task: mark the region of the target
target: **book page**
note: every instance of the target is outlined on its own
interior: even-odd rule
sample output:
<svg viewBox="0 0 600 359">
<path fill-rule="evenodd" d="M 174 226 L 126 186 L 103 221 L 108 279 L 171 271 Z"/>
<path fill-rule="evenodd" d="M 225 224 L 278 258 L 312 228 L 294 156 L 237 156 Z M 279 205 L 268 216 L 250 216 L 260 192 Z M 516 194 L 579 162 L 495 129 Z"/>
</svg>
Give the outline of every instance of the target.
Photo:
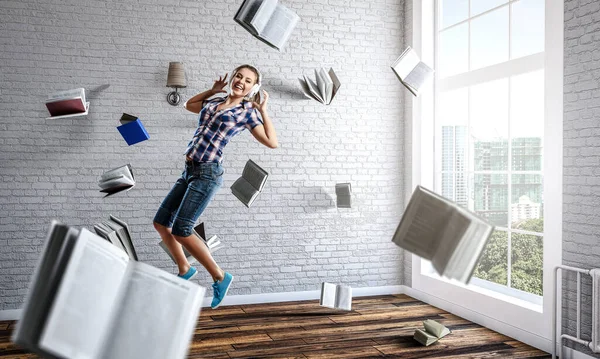
<svg viewBox="0 0 600 359">
<path fill-rule="evenodd" d="M 299 19 L 298 15 L 288 8 L 280 4 L 277 5 L 268 22 L 260 33 L 258 34 L 267 41 L 271 43 L 280 50 L 282 49 L 290 36 Z"/>
<path fill-rule="evenodd" d="M 304 79 L 298 78 L 302 90 L 304 95 L 308 98 L 315 99 L 313 100 L 320 101 L 315 97 L 313 96 L 311 92 L 308 84 L 306 80 Z"/>
<path fill-rule="evenodd" d="M 261 191 L 268 177 L 268 173 L 263 169 L 255 163 L 253 161 L 249 160 L 246 164 L 243 171 L 242 176 L 244 178 L 258 191 Z"/>
<path fill-rule="evenodd" d="M 277 6 L 277 0 L 262 0 L 258 8 L 253 17 L 249 22 L 254 28 L 259 35 L 263 31 L 269 21 L 270 18 L 275 10 Z"/>
<path fill-rule="evenodd" d="M 303 75 L 305 82 L 308 86 L 308 88 L 313 98 L 322 103 L 325 103 L 325 101 L 321 96 L 320 92 L 319 92 L 317 84 L 308 77 L 304 75 Z"/>
<path fill-rule="evenodd" d="M 330 76 L 328 72 L 324 69 L 326 68 L 321 68 L 319 71 L 321 78 L 322 79 L 324 83 L 325 93 L 324 100 L 325 98 L 325 103 L 328 104 L 331 102 L 333 94 L 333 81 Z"/>
<path fill-rule="evenodd" d="M 332 68 L 331 67 L 328 73 L 330 78 L 331 78 L 333 85 L 332 93 L 330 103 L 335 96 L 341 86 L 341 83 L 339 79 Z"/>
<path fill-rule="evenodd" d="M 123 293 L 113 317 L 110 333 L 103 345 L 104 351 L 99 358 L 114 359 L 178 359 L 185 358 L 200 311 L 201 302 L 204 295 L 205 289 L 192 282 L 183 280 L 164 271 L 141 262 L 131 262 L 126 275 L 127 286 Z"/>
<path fill-rule="evenodd" d="M 438 195 L 418 185 L 412 196 L 392 239 L 394 243 L 412 253 L 428 260 L 432 259 L 436 251 L 439 244 L 441 231 L 443 231 L 445 227 L 452 210 L 452 206 Z"/>
<path fill-rule="evenodd" d="M 239 179 L 235 181 L 231 187 L 232 193 L 243 203 L 247 206 L 250 206 L 254 199 L 259 193 L 250 183 L 243 178 L 239 178 Z"/>
<path fill-rule="evenodd" d="M 314 69 L 315 77 L 320 96 L 324 101 L 325 105 L 326 104 L 328 103 L 326 85 L 326 79 L 322 77 L 320 70 Z"/>
<path fill-rule="evenodd" d="M 458 252 L 459 248 L 458 247 L 471 223 L 471 219 L 463 212 L 455 208 L 448 217 L 448 219 L 440 233 L 435 255 L 431 260 L 433 266 L 440 275 L 444 275 L 447 265 L 454 254 Z"/>
<path fill-rule="evenodd" d="M 339 309 L 351 311 L 352 295 L 352 288 L 348 286 L 339 284 L 335 287 L 337 287 L 336 294 L 336 303 L 335 307 Z"/>
<path fill-rule="evenodd" d="M 471 223 L 464 235 L 464 239 L 460 242 L 448 264 L 445 272 L 445 276 L 455 279 L 463 283 L 468 283 L 474 271 L 494 229 L 494 227 L 473 214 L 473 218 Z"/>
<path fill-rule="evenodd" d="M 326 307 L 335 308 L 336 302 L 336 289 L 337 291 L 336 285 L 331 283 L 323 282 L 321 288 L 320 305 Z"/>
<path fill-rule="evenodd" d="M 81 99 L 84 104 L 86 101 L 85 93 L 85 89 L 83 88 L 78 88 L 76 89 L 66 90 L 64 91 L 56 92 L 50 95 L 49 96 L 46 102 L 51 102 L 60 101 L 68 99 L 82 98 Z"/>
<path fill-rule="evenodd" d="M 405 79 L 415 67 L 419 64 L 420 60 L 416 52 L 409 46 L 398 59 L 394 63 L 391 67 L 401 81 L 404 81 Z"/>
<path fill-rule="evenodd" d="M 134 178 L 129 165 L 125 165 L 107 171 L 101 175 L 101 178 L 99 182 L 104 182 L 112 179 L 116 179 L 121 177 L 122 176 L 126 177 L 132 181 L 134 181 Z"/>
<path fill-rule="evenodd" d="M 127 254 L 86 229 L 82 229 L 78 237 L 57 294 L 56 299 L 50 311 L 46 326 L 40 339 L 40 347 L 54 354 L 67 358 L 97 358 L 101 346 L 101 342 L 108 328 L 108 320 L 112 311 L 116 306 L 117 294 L 125 273 L 128 261 Z"/>
<path fill-rule="evenodd" d="M 405 86 L 412 88 L 411 91 L 416 95 L 420 92 L 422 88 L 429 80 L 433 75 L 433 70 L 423 62 L 419 62 L 419 64 L 408 74 L 404 80 Z"/>
</svg>

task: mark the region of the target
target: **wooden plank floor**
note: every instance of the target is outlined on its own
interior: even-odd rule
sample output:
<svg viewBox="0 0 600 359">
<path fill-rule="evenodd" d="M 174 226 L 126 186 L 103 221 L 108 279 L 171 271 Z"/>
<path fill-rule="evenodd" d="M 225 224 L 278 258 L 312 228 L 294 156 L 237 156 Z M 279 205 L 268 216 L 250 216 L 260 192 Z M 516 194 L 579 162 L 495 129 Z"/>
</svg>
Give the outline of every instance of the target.
<svg viewBox="0 0 600 359">
<path fill-rule="evenodd" d="M 383 296 L 353 298 L 352 312 L 336 311 L 318 306 L 317 300 L 222 307 L 215 310 L 205 309 L 201 312 L 189 351 L 189 358 L 394 358 L 551 358 L 548 354 L 405 295 L 387 295 Z M 452 333 L 429 347 L 423 347 L 412 339 L 414 330 L 421 327 L 424 319 L 433 319 L 442 323 L 451 329 Z M 10 336 L 15 322 L 0 322 L 0 359 L 39 358 L 17 347 L 10 342 Z"/>
</svg>

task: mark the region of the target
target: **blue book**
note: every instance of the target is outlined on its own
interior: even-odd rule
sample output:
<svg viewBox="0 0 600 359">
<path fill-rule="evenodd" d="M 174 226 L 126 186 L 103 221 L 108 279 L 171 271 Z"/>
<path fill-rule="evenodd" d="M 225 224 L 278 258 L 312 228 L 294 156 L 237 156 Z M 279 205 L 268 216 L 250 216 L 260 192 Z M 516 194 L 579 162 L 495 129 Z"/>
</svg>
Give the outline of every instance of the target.
<svg viewBox="0 0 600 359">
<path fill-rule="evenodd" d="M 149 135 L 143 125 L 140 119 L 124 113 L 120 121 L 122 125 L 117 127 L 122 136 L 129 146 L 149 139 Z"/>
</svg>

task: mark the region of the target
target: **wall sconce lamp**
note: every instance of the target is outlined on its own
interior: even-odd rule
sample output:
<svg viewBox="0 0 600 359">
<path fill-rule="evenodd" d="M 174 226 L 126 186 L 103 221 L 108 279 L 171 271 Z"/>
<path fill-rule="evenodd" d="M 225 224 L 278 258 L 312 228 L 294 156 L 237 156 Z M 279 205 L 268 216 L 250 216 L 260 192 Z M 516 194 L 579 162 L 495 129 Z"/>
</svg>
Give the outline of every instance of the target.
<svg viewBox="0 0 600 359">
<path fill-rule="evenodd" d="M 167 100 L 169 104 L 175 106 L 179 104 L 181 98 L 177 90 L 179 88 L 185 88 L 186 84 L 185 73 L 183 65 L 181 62 L 170 62 L 169 65 L 167 82 L 166 86 L 171 87 L 176 90 L 171 92 L 167 95 Z"/>
</svg>

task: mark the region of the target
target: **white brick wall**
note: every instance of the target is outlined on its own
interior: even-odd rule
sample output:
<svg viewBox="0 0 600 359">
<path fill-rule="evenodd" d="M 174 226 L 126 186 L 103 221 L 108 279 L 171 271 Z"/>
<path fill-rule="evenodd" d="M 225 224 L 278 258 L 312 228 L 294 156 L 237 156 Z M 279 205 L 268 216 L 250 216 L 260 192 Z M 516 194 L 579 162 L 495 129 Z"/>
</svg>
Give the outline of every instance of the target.
<svg viewBox="0 0 600 359">
<path fill-rule="evenodd" d="M 242 1 L 126 0 L 91 1 L 71 0 L 2 0 L 0 8 L 0 310 L 19 308 L 51 218 L 87 229 L 112 213 L 130 224 L 140 259 L 174 273 L 175 268 L 157 245 L 159 238 L 151 226 L 155 210 L 183 169 L 183 151 L 195 128 L 196 117 L 166 103 L 166 74 L 169 60 L 185 62 L 189 88 L 183 90 L 184 100 L 210 86 L 216 77 L 242 63 L 253 63 L 263 72 L 265 87 L 271 94 L 270 109 L 281 145 L 274 151 L 260 145 L 245 131 L 226 147 L 224 186 L 202 216 L 209 234 L 218 234 L 227 246 L 214 255 L 219 264 L 237 277 L 231 294 L 243 294 L 315 290 L 324 279 L 359 287 L 402 284 L 402 253 L 389 241 L 403 209 L 404 90 L 388 67 L 404 48 L 404 1 L 283 0 L 302 17 L 283 53 L 278 53 L 252 37 L 231 19 Z M 43 102 L 49 92 L 85 86 L 91 103 L 90 114 L 86 117 L 49 121 Z M 333 66 L 343 85 L 330 107 L 304 98 L 295 79 L 303 73 L 309 75 L 316 66 Z M 228 190 L 250 157 L 271 173 L 265 189 L 251 210 L 244 207 Z M 127 163 L 132 163 L 138 185 L 129 192 L 103 200 L 95 182 L 104 170 Z M 123 111 L 140 117 L 152 139 L 128 148 L 115 128 Z M 354 195 L 352 209 L 335 209 L 334 183 L 351 181 Z M 210 284 L 205 270 L 197 281 L 206 286 Z"/>
<path fill-rule="evenodd" d="M 600 53 L 598 49 L 600 44 L 600 2 L 592 0 L 565 0 L 564 57 L 564 143 L 563 264 L 590 269 L 600 267 L 600 210 L 600 183 L 598 179 L 600 172 L 600 122 L 597 118 L 600 114 Z M 563 298 L 563 332 L 574 335 L 576 328 L 576 282 L 575 275 L 569 275 L 565 280 L 566 290 Z M 589 341 L 591 322 L 591 282 L 587 276 L 582 286 L 584 304 L 582 308 L 582 336 Z M 590 350 L 580 345 L 575 345 L 576 350 L 591 354 Z"/>
</svg>

